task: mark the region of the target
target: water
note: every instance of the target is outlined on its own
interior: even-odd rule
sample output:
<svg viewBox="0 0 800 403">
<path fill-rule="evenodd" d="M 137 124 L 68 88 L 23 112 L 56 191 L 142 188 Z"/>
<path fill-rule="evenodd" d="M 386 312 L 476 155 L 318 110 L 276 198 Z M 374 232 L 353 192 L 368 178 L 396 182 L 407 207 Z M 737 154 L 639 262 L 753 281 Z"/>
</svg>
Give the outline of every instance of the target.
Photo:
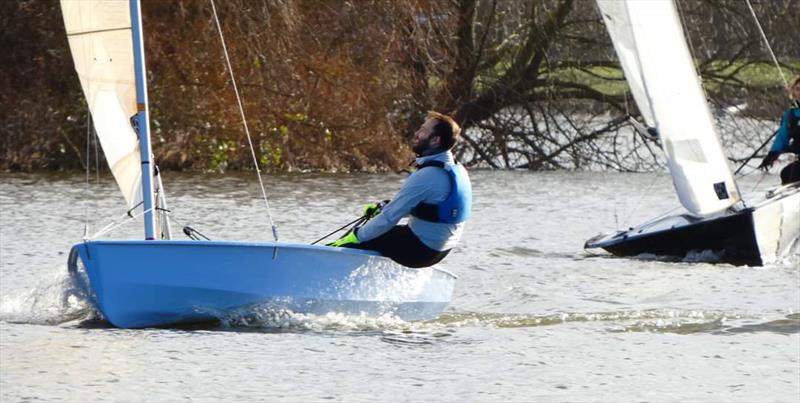
<svg viewBox="0 0 800 403">
<path fill-rule="evenodd" d="M 460 276 L 451 306 L 441 318 L 433 322 L 409 323 L 386 317 L 311 316 L 252 312 L 245 318 L 229 318 L 221 324 L 174 329 L 124 330 L 109 328 L 83 300 L 73 295 L 66 273 L 66 253 L 81 237 L 87 216 L 92 234 L 124 214 L 114 185 L 103 177 L 87 201 L 83 175 L 0 175 L 0 401 L 384 401 L 759 401 L 800 402 L 800 257 L 795 255 L 775 265 L 759 268 L 687 261 L 666 261 L 647 256 L 626 260 L 582 251 L 583 241 L 599 232 L 623 228 L 671 210 L 677 203 L 668 176 L 662 174 L 481 172 L 473 172 L 475 210 L 460 246 L 444 260 L 443 267 Z M 310 242 L 360 215 L 360 204 L 390 197 L 404 179 L 398 175 L 297 175 L 267 178 L 271 208 L 283 242 Z M 204 176 L 166 173 L 169 201 L 178 220 L 216 239 L 271 240 L 268 218 L 253 175 Z M 763 189 L 779 181 L 775 176 L 752 175 L 739 182 L 743 192 Z M 132 224 L 115 229 L 109 236 L 140 238 L 140 225 Z"/>
</svg>

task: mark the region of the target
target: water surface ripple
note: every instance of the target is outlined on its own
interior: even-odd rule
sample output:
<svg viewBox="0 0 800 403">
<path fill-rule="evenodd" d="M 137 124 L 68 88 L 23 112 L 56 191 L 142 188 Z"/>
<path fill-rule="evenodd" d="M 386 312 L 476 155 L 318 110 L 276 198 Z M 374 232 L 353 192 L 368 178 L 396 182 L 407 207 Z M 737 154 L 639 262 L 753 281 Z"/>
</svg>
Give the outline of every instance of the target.
<svg viewBox="0 0 800 403">
<path fill-rule="evenodd" d="M 600 232 L 627 227 L 674 209 L 678 202 L 665 174 L 491 172 L 473 171 L 475 206 L 463 240 L 441 265 L 459 277 L 451 306 L 438 320 L 406 323 L 391 317 L 368 317 L 334 314 L 315 316 L 257 307 L 222 316 L 219 322 L 166 329 L 122 330 L 109 327 L 76 290 L 66 274 L 67 251 L 82 238 L 85 222 L 91 235 L 124 215 L 120 197 L 108 176 L 87 190 L 83 175 L 0 174 L 0 401 L 332 401 L 671 401 L 798 402 L 800 383 L 800 258 L 796 254 L 777 264 L 760 268 L 707 263 L 696 256 L 681 260 L 644 256 L 626 260 L 582 249 L 584 241 Z M 401 174 L 298 174 L 267 178 L 267 189 L 282 241 L 308 243 L 358 216 L 362 203 L 389 198 L 404 180 Z M 253 174 L 203 175 L 164 173 L 170 204 L 179 223 L 194 227 L 213 239 L 271 240 L 268 219 Z M 738 183 L 743 191 L 762 190 L 779 179 L 753 175 Z M 108 237 L 141 238 L 140 224 L 130 223 L 115 229 Z"/>
</svg>

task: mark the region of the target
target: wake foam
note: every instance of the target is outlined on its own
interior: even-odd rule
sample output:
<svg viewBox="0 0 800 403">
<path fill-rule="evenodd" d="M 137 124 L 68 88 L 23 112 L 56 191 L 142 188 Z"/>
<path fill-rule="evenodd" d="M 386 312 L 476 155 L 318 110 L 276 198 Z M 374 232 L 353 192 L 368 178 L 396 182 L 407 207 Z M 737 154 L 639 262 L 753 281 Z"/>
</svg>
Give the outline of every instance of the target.
<svg viewBox="0 0 800 403">
<path fill-rule="evenodd" d="M 403 335 L 400 340 L 408 341 L 408 336 L 421 334 L 450 335 L 458 328 L 489 328 L 502 329 L 529 328 L 576 324 L 597 324 L 609 332 L 655 332 L 689 334 L 734 331 L 737 322 L 762 320 L 760 315 L 704 310 L 660 309 L 573 313 L 560 313 L 547 315 L 469 312 L 445 312 L 437 320 L 408 322 L 391 315 L 375 316 L 330 313 L 319 315 L 297 313 L 279 306 L 259 306 L 219 315 L 220 327 L 232 330 L 241 329 L 272 332 L 344 332 L 365 333 L 376 332 L 386 335 Z"/>
<path fill-rule="evenodd" d="M 597 324 L 609 332 L 651 332 L 684 334 L 710 333 L 774 332 L 787 334 L 800 333 L 800 315 L 794 314 L 764 322 L 763 315 L 709 310 L 660 309 L 599 312 L 557 313 L 548 315 L 447 311 L 434 321 L 405 321 L 390 313 L 377 316 L 364 314 L 356 315 L 333 312 L 322 314 L 306 314 L 295 312 L 283 304 L 264 304 L 211 314 L 217 319 L 217 323 L 197 325 L 207 329 L 266 332 L 304 332 L 321 333 L 340 332 L 369 334 L 376 333 L 383 335 L 387 342 L 408 343 L 428 343 L 453 334 L 455 329 L 479 327 L 505 329 L 584 324 Z M 53 325 L 77 322 L 79 326 L 95 323 L 101 316 L 93 307 L 89 299 L 63 266 L 41 278 L 34 288 L 0 298 L 0 322 Z"/>
<path fill-rule="evenodd" d="M 245 328 L 279 332 L 328 332 L 332 331 L 359 332 L 381 331 L 388 329 L 407 329 L 417 327 L 426 322 L 407 322 L 389 313 L 377 316 L 364 314 L 357 315 L 341 313 L 334 311 L 322 314 L 301 313 L 295 312 L 281 304 L 270 303 L 226 312 L 222 312 L 214 314 L 222 328 Z"/>
<path fill-rule="evenodd" d="M 54 270 L 48 275 L 42 278 L 34 288 L 14 294 L 5 295 L 0 298 L 0 321 L 19 323 L 57 325 L 75 320 L 86 319 L 91 319 L 97 316 L 88 299 L 73 280 L 64 265 Z"/>
<path fill-rule="evenodd" d="M 722 262 L 723 255 L 723 251 L 703 250 L 690 250 L 682 260 L 683 262 L 692 263 L 717 263 Z"/>
</svg>

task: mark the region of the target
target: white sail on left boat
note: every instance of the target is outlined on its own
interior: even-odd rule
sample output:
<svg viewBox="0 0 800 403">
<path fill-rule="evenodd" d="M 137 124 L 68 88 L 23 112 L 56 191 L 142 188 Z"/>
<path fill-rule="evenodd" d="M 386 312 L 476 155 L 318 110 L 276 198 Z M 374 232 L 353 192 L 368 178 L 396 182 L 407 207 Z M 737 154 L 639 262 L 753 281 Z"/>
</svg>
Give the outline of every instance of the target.
<svg viewBox="0 0 800 403">
<path fill-rule="evenodd" d="M 694 252 L 711 251 L 719 260 L 736 264 L 763 265 L 780 259 L 796 248 L 800 237 L 800 184 L 782 187 L 752 200 L 742 200 L 725 156 L 687 45 L 674 0 L 596 0 L 632 93 L 646 124 L 659 135 L 677 195 L 686 212 L 681 214 L 659 217 L 630 229 L 592 238 L 584 244 L 587 249 L 602 248 L 616 255 L 629 256 L 645 253 L 681 257 Z"/>
<path fill-rule="evenodd" d="M 106 158 L 128 208 L 144 216 L 145 240 L 87 240 L 72 246 L 67 267 L 85 290 L 103 317 L 116 327 L 133 328 L 160 326 L 217 319 L 229 312 L 260 306 L 302 313 L 322 314 L 332 312 L 360 315 L 391 315 L 406 320 L 435 319 L 449 304 L 455 284 L 455 275 L 438 268 L 410 269 L 371 251 L 310 245 L 262 242 L 171 240 L 162 188 L 151 159 L 145 65 L 139 0 L 60 0 L 67 35 L 75 66 Z"/>
</svg>

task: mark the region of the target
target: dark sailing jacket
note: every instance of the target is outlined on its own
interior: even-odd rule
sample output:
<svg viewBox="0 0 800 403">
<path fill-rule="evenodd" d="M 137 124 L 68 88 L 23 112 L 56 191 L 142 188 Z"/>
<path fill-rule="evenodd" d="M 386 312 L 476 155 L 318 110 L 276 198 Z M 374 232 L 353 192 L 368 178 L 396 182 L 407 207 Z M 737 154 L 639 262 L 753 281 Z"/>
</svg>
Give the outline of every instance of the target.
<svg viewBox="0 0 800 403">
<path fill-rule="evenodd" d="M 786 110 L 783 115 L 778 133 L 771 147 L 770 152 L 783 153 L 792 152 L 790 153 L 800 154 L 800 123 L 800 107 L 793 107 Z"/>
</svg>

